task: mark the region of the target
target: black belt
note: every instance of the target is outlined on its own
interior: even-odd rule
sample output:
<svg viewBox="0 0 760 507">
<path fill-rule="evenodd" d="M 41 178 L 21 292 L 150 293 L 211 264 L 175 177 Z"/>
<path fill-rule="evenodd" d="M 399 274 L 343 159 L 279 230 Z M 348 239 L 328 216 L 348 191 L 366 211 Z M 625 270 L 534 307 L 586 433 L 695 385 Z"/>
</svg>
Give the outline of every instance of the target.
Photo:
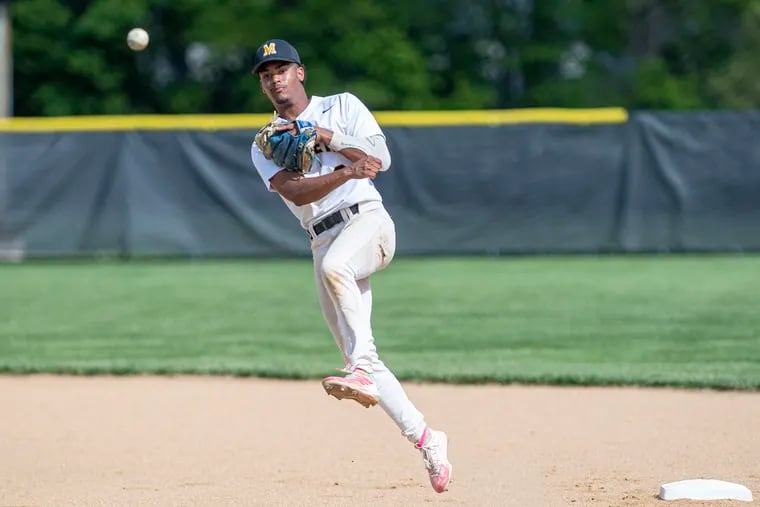
<svg viewBox="0 0 760 507">
<path fill-rule="evenodd" d="M 329 215 L 314 225 L 309 231 L 310 236 L 313 240 L 318 235 L 343 222 L 344 218 L 340 210 Z M 358 203 L 346 208 L 346 209 L 350 210 L 352 214 L 358 214 L 359 210 L 359 207 Z"/>
</svg>

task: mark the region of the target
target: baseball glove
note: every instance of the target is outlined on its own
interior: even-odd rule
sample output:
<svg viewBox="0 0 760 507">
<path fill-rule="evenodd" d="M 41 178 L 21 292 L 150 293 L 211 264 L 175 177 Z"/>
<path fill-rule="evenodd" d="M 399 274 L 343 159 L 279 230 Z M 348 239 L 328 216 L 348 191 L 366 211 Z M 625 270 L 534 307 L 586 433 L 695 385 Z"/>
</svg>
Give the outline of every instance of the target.
<svg viewBox="0 0 760 507">
<path fill-rule="evenodd" d="M 261 128 L 253 139 L 265 157 L 284 169 L 301 174 L 309 172 L 315 155 L 316 145 L 316 131 L 310 123 L 299 120 L 292 122 L 280 119 L 276 119 Z M 293 123 L 295 127 L 295 134 L 290 130 L 278 130 L 278 127 Z"/>
</svg>

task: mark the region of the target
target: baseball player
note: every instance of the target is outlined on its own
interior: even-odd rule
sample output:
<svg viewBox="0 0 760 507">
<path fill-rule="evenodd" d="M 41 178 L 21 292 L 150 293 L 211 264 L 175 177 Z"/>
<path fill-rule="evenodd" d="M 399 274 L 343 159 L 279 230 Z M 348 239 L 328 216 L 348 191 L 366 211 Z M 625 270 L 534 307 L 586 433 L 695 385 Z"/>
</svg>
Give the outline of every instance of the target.
<svg viewBox="0 0 760 507">
<path fill-rule="evenodd" d="M 367 108 L 355 95 L 344 93 L 323 97 L 307 95 L 304 85 L 306 72 L 296 49 L 285 40 L 273 39 L 262 44 L 256 52 L 252 73 L 258 76 L 261 88 L 277 111 L 274 120 L 259 131 L 251 148 L 252 161 L 268 189 L 277 192 L 305 230 L 311 243 L 318 298 L 324 317 L 344 358 L 346 376 L 330 376 L 322 380 L 324 391 L 338 399 L 352 399 L 366 407 L 380 405 L 421 453 L 434 491 L 444 492 L 451 478 L 452 467 L 447 457 L 448 439 L 446 433 L 429 428 L 422 414 L 411 402 L 396 377 L 379 358 L 370 322 L 372 299 L 370 275 L 388 266 L 395 254 L 395 227 L 373 182 L 377 175 L 390 167 L 391 159 L 383 132 Z"/>
</svg>

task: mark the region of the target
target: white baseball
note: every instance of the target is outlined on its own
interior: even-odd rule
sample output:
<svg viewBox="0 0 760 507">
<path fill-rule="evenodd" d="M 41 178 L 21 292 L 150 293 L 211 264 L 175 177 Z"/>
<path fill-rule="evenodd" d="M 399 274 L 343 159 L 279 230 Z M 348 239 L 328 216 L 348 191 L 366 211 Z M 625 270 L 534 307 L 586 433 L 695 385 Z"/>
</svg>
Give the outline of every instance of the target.
<svg viewBox="0 0 760 507">
<path fill-rule="evenodd" d="M 128 32 L 127 39 L 127 44 L 132 50 L 136 51 L 140 51 L 144 49 L 148 46 L 149 42 L 149 35 L 147 31 L 141 28 L 133 28 Z"/>
</svg>

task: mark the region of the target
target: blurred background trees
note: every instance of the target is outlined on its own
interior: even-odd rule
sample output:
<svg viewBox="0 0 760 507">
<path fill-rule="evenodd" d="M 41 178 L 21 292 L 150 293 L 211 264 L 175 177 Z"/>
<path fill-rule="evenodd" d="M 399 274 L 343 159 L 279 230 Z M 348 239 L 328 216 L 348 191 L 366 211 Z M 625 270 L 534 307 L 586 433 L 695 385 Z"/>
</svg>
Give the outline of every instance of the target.
<svg viewBox="0 0 760 507">
<path fill-rule="evenodd" d="M 298 48 L 307 68 L 308 92 L 323 95 L 347 90 L 359 95 L 373 110 L 620 106 L 633 109 L 684 109 L 757 108 L 760 100 L 760 0 L 344 0 L 16 0 L 11 4 L 14 70 L 14 112 L 15 116 L 144 113 L 233 113 L 266 112 L 272 109 L 249 71 L 254 50 L 267 38 L 286 38 Z M 151 46 L 138 54 L 128 50 L 124 36 L 132 26 L 142 26 L 151 33 Z"/>
</svg>

